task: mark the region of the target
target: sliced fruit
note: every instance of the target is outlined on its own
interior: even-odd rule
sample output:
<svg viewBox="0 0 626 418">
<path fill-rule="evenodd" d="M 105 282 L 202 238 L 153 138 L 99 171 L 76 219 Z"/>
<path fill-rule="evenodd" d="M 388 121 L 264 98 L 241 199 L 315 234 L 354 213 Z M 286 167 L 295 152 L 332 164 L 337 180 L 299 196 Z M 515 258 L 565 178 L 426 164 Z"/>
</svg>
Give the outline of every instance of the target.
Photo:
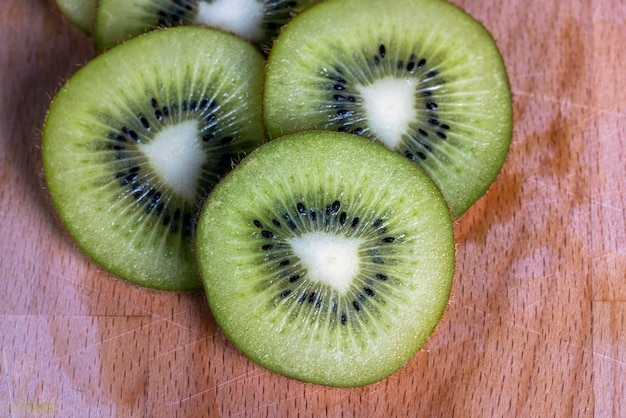
<svg viewBox="0 0 626 418">
<path fill-rule="evenodd" d="M 132 40 L 99 56 L 79 70 L 59 91 L 50 107 L 43 130 L 42 146 L 44 171 L 50 194 L 63 222 L 80 248 L 103 267 L 119 277 L 144 286 L 172 290 L 200 289 L 201 284 L 198 278 L 193 251 L 196 215 L 202 201 L 222 175 L 231 169 L 232 162 L 262 143 L 261 93 L 264 61 L 257 49 L 237 37 L 207 28 L 185 27 L 157 31 Z"/>
<path fill-rule="evenodd" d="M 199 267 L 213 314 L 224 332 L 243 353 L 270 370 L 300 380 L 334 386 L 361 386 L 383 379 L 407 363 L 423 345 L 439 320 L 448 300 L 454 267 L 454 243 L 451 217 L 439 189 L 420 168 L 382 146 L 353 135 L 325 131 L 300 133 L 278 139 L 262 146 L 248 156 L 217 185 L 201 211 L 198 227 L 197 251 Z"/>
<path fill-rule="evenodd" d="M 186 25 L 204 25 L 232 33 L 257 45 L 262 49 L 267 50 L 281 27 L 297 13 L 319 0 L 100 0 L 95 29 L 96 42 L 99 49 L 105 49 L 125 40 L 158 27 Z"/>
<path fill-rule="evenodd" d="M 285 28 L 276 41 L 269 57 L 264 100 L 264 111 L 267 129 L 271 138 L 303 130 L 322 129 L 354 133 L 379 142 L 423 167 L 440 187 L 455 216 L 459 217 L 489 188 L 502 167 L 508 152 L 512 131 L 512 109 L 509 83 L 501 55 L 491 35 L 480 23 L 456 6 L 441 0 L 399 0 L 392 2 L 373 0 L 337 0 L 322 3 L 299 14 Z"/>
</svg>

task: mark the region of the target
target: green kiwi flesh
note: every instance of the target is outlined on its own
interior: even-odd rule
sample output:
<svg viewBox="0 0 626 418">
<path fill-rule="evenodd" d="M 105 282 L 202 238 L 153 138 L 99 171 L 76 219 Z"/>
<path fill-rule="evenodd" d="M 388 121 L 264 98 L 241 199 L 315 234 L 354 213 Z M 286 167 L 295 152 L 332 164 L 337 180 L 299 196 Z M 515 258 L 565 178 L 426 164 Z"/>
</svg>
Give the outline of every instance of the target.
<svg viewBox="0 0 626 418">
<path fill-rule="evenodd" d="M 245 355 L 266 368 L 292 378 L 325 385 L 345 387 L 361 386 L 378 381 L 398 370 L 419 351 L 439 320 L 448 301 L 454 266 L 454 243 L 451 215 L 439 189 L 419 167 L 381 145 L 350 134 L 325 131 L 311 131 L 286 136 L 267 143 L 251 153 L 220 182 L 209 196 L 201 212 L 198 224 L 197 253 L 199 268 L 209 303 L 215 318 L 227 336 Z"/>
<path fill-rule="evenodd" d="M 196 215 L 206 195 L 225 173 L 232 168 L 232 163 L 264 141 L 261 109 L 264 60 L 258 50 L 238 37 L 204 27 L 181 27 L 159 30 L 133 39 L 100 55 L 76 72 L 62 87 L 53 100 L 44 124 L 42 140 L 42 156 L 45 177 L 51 198 L 71 236 L 85 253 L 109 271 L 123 279 L 148 287 L 169 290 L 201 289 L 193 253 Z"/>
<path fill-rule="evenodd" d="M 441 0 L 400 0 L 389 2 L 374 0 L 337 0 L 322 3 L 303 12 L 288 23 L 275 42 L 269 57 L 264 100 L 264 114 L 269 137 L 273 138 L 300 130 L 321 129 L 349 132 L 380 142 L 421 166 L 440 187 L 455 217 L 462 215 L 490 186 L 501 169 L 508 153 L 512 132 L 512 109 L 509 83 L 502 57 L 491 35 L 478 21 L 456 6 Z"/>
<path fill-rule="evenodd" d="M 269 49 L 271 42 L 277 35 L 280 28 L 297 13 L 319 0 L 100 0 L 96 19 L 95 32 L 97 49 L 106 49 L 124 40 L 158 27 L 186 25 L 204 25 L 232 33 L 255 44 L 263 50 Z"/>
<path fill-rule="evenodd" d="M 88 35 L 92 35 L 92 32 L 95 19 L 98 0 L 55 0 L 59 8 L 69 21 L 81 30 Z"/>
</svg>

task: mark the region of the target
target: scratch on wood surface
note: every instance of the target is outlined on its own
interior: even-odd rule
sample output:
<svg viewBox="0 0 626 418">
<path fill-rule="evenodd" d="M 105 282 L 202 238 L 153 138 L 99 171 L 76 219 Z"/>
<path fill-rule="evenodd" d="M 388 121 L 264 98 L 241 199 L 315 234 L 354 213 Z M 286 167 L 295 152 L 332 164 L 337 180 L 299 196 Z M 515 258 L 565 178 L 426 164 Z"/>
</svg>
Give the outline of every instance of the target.
<svg viewBox="0 0 626 418">
<path fill-rule="evenodd" d="M 618 249 L 610 251 L 608 251 L 599 255 L 595 256 L 592 257 L 592 261 L 612 261 L 615 256 L 618 256 L 618 258 L 622 258 L 622 256 L 626 256 L 626 248 L 622 249 Z"/>
<path fill-rule="evenodd" d="M 521 324 L 514 321 L 508 320 L 504 320 L 502 315 L 498 318 L 502 319 L 504 324 L 512 325 L 513 327 L 521 329 L 529 333 L 541 336 L 543 334 L 539 331 L 524 324 Z M 477 309 L 476 307 L 469 305 L 463 305 L 462 307 L 466 309 L 482 315 L 486 317 L 495 317 L 497 316 L 484 310 Z M 525 309 L 533 306 L 538 303 L 534 303 L 524 307 Z"/>
<path fill-rule="evenodd" d="M 620 212 L 620 213 L 626 210 L 626 208 L 622 206 L 617 206 L 612 204 L 606 203 L 598 199 L 592 198 L 590 203 L 596 204 L 604 208 L 614 210 Z"/>
<path fill-rule="evenodd" d="M 519 90 L 513 89 L 512 94 L 513 96 L 528 97 L 558 104 L 564 106 L 568 106 L 594 111 L 590 115 L 592 119 L 600 115 L 609 115 L 622 117 L 626 116 L 626 112 L 617 110 L 613 110 L 626 102 L 626 100 L 619 101 L 615 103 L 608 104 L 608 107 L 603 107 L 593 104 L 585 103 L 581 103 L 577 101 L 573 101 L 566 97 L 559 97 L 551 95 L 539 93 L 532 91 Z"/>
<path fill-rule="evenodd" d="M 70 357 L 76 354 L 93 349 L 95 349 L 104 344 L 108 342 L 113 341 L 117 339 L 148 327 L 152 325 L 152 323 L 147 323 L 149 324 L 144 324 L 126 331 L 104 339 L 92 344 L 85 345 L 77 349 L 60 356 L 55 356 L 53 360 L 62 360 Z M 91 317 L 91 316 L 87 319 L 94 319 L 99 317 Z M 71 318 L 72 316 L 63 316 L 66 318 Z M 118 318 L 126 318 L 125 316 L 121 316 Z M 74 316 L 77 318 L 81 316 Z"/>
<path fill-rule="evenodd" d="M 215 391 L 220 388 L 227 386 L 231 384 L 236 383 L 261 376 L 265 374 L 264 370 L 255 369 L 253 370 L 247 371 L 241 374 L 209 387 L 201 391 L 192 394 L 183 398 L 178 399 L 173 401 L 165 401 L 168 406 L 180 405 L 181 404 L 208 393 Z"/>
<path fill-rule="evenodd" d="M 194 333 L 206 338 L 212 335 L 207 333 L 202 330 L 187 326 L 186 324 L 156 313 L 152 310 L 134 303 L 130 300 L 123 299 L 122 297 L 116 297 L 114 292 L 102 292 L 94 288 L 69 278 L 52 270 L 48 273 L 57 278 L 63 280 L 77 287 L 84 289 L 88 292 L 97 293 L 117 302 L 124 304 L 136 309 L 142 313 L 141 315 L 100 315 L 102 316 L 114 316 L 140 318 L 147 317 L 151 317 L 153 320 L 148 326 L 156 324 L 160 321 L 164 321 L 171 324 L 176 325 L 192 333 Z M 175 317 L 183 316 L 184 314 L 198 309 L 199 307 L 196 305 L 176 312 Z M 99 315 L 90 315 L 93 317 L 98 317 Z"/>
<path fill-rule="evenodd" d="M 626 361 L 620 360 L 614 357 L 600 353 L 596 351 L 593 351 L 593 355 L 598 357 L 602 359 L 603 360 L 607 360 L 611 362 L 615 363 L 621 366 L 626 366 Z"/>
<path fill-rule="evenodd" d="M 169 350 L 163 351 L 160 352 L 150 359 L 151 360 L 161 357 L 166 356 L 171 354 L 185 349 L 189 347 L 197 344 L 207 340 L 211 337 L 221 333 L 218 329 L 217 331 L 210 335 L 206 335 L 201 338 L 194 340 L 182 345 L 178 345 L 174 348 Z"/>
</svg>

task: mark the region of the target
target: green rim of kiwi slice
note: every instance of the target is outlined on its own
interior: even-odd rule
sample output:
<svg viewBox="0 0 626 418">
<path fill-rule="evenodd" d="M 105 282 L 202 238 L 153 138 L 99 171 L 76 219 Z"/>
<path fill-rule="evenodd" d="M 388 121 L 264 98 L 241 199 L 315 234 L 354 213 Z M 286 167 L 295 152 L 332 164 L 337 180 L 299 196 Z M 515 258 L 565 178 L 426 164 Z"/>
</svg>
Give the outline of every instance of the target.
<svg viewBox="0 0 626 418">
<path fill-rule="evenodd" d="M 324 129 L 354 133 L 380 142 L 423 167 L 440 187 L 455 217 L 459 217 L 487 190 L 498 174 L 507 156 L 512 133 L 512 107 L 509 83 L 502 58 L 490 33 L 475 19 L 459 8 L 445 1 L 433 0 L 400 0 L 389 2 L 374 0 L 337 0 L 317 5 L 296 16 L 283 30 L 274 45 L 269 57 L 264 100 L 265 122 L 270 138 L 306 129 Z"/>
<path fill-rule="evenodd" d="M 88 35 L 92 35 L 93 27 L 95 19 L 98 0 L 56 0 L 58 7 L 68 20 L 86 34 Z"/>
<path fill-rule="evenodd" d="M 148 287 L 171 290 L 201 289 L 193 254 L 196 215 L 206 195 L 236 161 L 264 141 L 261 111 L 264 60 L 258 50 L 240 38 L 207 28 L 182 27 L 155 31 L 127 42 L 99 56 L 77 71 L 58 92 L 51 105 L 43 128 L 42 147 L 43 166 L 48 188 L 61 219 L 80 248 L 95 261 L 120 278 Z"/>
<path fill-rule="evenodd" d="M 407 363 L 423 345 L 442 315 L 449 297 L 454 268 L 454 243 L 451 215 L 439 189 L 421 169 L 383 146 L 354 135 L 325 131 L 312 131 L 289 135 L 263 145 L 249 155 L 216 186 L 203 207 L 198 224 L 197 257 L 208 300 L 215 318 L 229 339 L 247 356 L 268 369 L 299 380 L 334 386 L 355 387 L 379 381 Z"/>
<path fill-rule="evenodd" d="M 100 0 L 96 18 L 95 31 L 96 45 L 98 49 L 106 49 L 122 41 L 155 28 L 185 25 L 203 25 L 232 33 L 255 44 L 262 50 L 269 50 L 272 41 L 277 35 L 280 28 L 296 14 L 320 0 Z"/>
</svg>

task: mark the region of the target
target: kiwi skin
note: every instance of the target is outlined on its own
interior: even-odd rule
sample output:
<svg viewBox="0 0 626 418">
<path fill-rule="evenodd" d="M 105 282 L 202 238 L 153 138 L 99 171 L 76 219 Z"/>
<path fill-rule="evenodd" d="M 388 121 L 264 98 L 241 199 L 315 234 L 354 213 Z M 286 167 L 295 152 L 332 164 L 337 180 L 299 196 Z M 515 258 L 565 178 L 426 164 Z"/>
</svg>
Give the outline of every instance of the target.
<svg viewBox="0 0 626 418">
<path fill-rule="evenodd" d="M 172 102 L 191 93 L 219 95 L 217 102 L 225 111 L 229 103 L 240 109 L 248 107 L 249 117 L 241 117 L 241 113 L 230 112 L 228 128 L 239 132 L 228 146 L 242 146 L 241 153 L 248 152 L 263 142 L 261 108 L 263 57 L 252 45 L 232 35 L 202 27 L 182 27 L 155 31 L 133 39 L 100 55 L 76 72 L 58 91 L 50 106 L 44 123 L 41 148 L 44 176 L 51 199 L 66 229 L 82 252 L 118 278 L 146 287 L 175 291 L 200 290 L 202 285 L 198 277 L 193 249 L 195 218 L 204 196 L 193 202 L 178 196 L 170 189 L 171 200 L 184 203 L 189 210 L 178 224 L 177 231 L 163 227 L 167 209 L 161 212 L 132 196 L 133 192 L 121 186 L 122 179 L 110 168 L 127 163 L 116 156 L 120 147 L 139 147 L 138 143 L 125 139 L 123 144 L 109 135 L 117 129 L 134 124 L 140 133 L 141 124 L 135 112 L 145 101 L 150 112 L 157 113 L 150 105 L 150 97 L 163 98 L 163 104 Z M 225 95 L 212 89 L 212 84 L 227 88 L 231 82 L 237 87 Z M 150 114 L 145 113 L 154 131 L 159 126 Z M 173 78 L 191 82 L 177 84 L 171 81 L 174 74 L 181 76 Z M 227 75 L 215 84 L 216 71 Z M 183 112 L 170 110 L 170 118 L 178 117 Z M 189 73 L 207 76 L 196 80 Z M 202 141 L 203 151 L 213 146 Z M 187 217 L 193 223 L 180 226 Z"/>
<path fill-rule="evenodd" d="M 392 374 L 408 362 L 422 346 L 433 331 L 447 306 L 454 269 L 454 241 L 451 216 L 439 189 L 418 167 L 382 146 L 354 135 L 322 131 L 311 131 L 281 137 L 256 149 L 220 182 L 208 198 L 200 214 L 196 251 L 208 301 L 216 321 L 229 339 L 249 358 L 271 371 L 302 381 L 337 387 L 357 387 L 377 382 Z M 331 323 L 313 321 L 316 314 L 304 315 L 311 302 L 299 304 L 276 299 L 284 280 L 272 275 L 276 258 L 263 258 L 258 226 L 263 222 L 271 229 L 271 221 L 267 223 L 259 212 L 274 211 L 279 220 L 285 203 L 294 210 L 299 197 L 290 195 L 294 189 L 318 202 L 317 208 L 340 194 L 343 208 L 363 208 L 362 213 L 376 213 L 380 210 L 389 210 L 388 233 L 403 236 L 404 244 L 389 250 L 389 268 L 396 272 L 396 280 L 383 278 L 376 297 L 384 297 L 382 302 L 363 302 L 362 306 L 371 303 L 371 310 L 363 308 L 347 321 L 347 325 L 331 319 Z M 317 317 L 333 317 L 327 302 Z M 329 215 L 317 211 L 319 225 L 323 228 Z M 296 225 L 299 231 L 314 222 L 310 219 Z M 391 202 L 377 208 L 368 207 L 375 202 Z M 314 184 L 307 193 L 299 185 Z M 374 187 L 372 177 L 380 181 L 380 187 Z M 287 229 L 284 223 L 275 232 Z M 261 231 L 260 237 L 272 235 Z M 363 264 L 361 272 L 370 271 Z M 368 228 L 372 223 L 360 223 Z"/>
<path fill-rule="evenodd" d="M 459 218 L 486 192 L 501 170 L 508 154 L 513 131 L 513 119 L 510 86 L 503 59 L 492 36 L 484 26 L 463 10 L 444 0 L 398 0 L 390 3 L 374 0 L 341 0 L 322 3 L 301 13 L 288 23 L 275 42 L 268 59 L 264 104 L 264 114 L 269 139 L 308 129 L 322 129 L 348 131 L 384 143 L 426 170 L 443 191 L 455 217 Z M 372 83 L 383 71 L 397 79 L 415 82 L 414 117 L 400 139 L 386 141 L 369 123 L 363 104 L 366 100 L 359 89 Z M 424 94 L 433 94 L 433 102 L 425 98 Z M 341 103 L 332 97 L 342 98 Z"/>
</svg>

